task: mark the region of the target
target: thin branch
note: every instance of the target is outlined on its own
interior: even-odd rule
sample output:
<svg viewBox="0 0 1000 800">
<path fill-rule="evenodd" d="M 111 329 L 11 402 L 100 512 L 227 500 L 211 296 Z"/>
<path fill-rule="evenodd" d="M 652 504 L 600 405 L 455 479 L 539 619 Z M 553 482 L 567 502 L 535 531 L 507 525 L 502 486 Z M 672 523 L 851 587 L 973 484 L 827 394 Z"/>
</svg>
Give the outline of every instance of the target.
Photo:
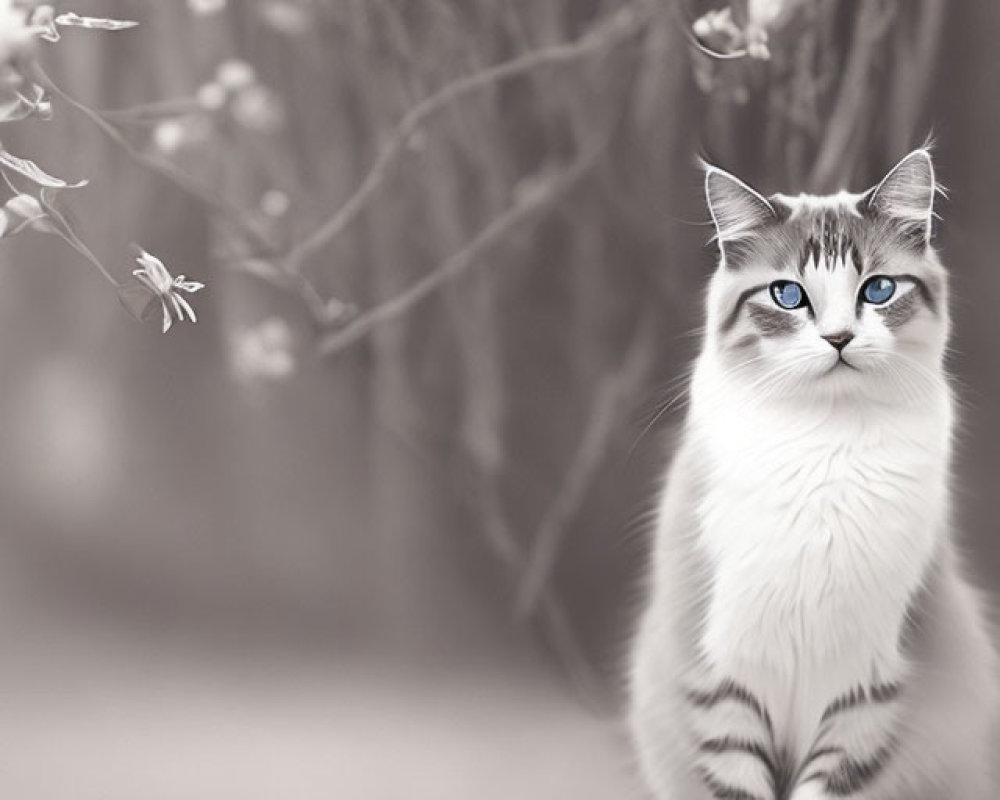
<svg viewBox="0 0 1000 800">
<path fill-rule="evenodd" d="M 540 607 L 561 546 L 571 522 L 585 500 L 587 492 L 602 465 L 620 420 L 622 406 L 633 396 L 648 373 L 655 351 L 653 344 L 654 325 L 649 315 L 637 325 L 619 369 L 606 376 L 596 394 L 585 430 L 560 487 L 542 519 L 533 539 L 517 593 L 516 610 L 519 617 L 530 616 Z"/>
<path fill-rule="evenodd" d="M 129 110 L 114 112 L 100 112 L 90 108 L 71 96 L 54 83 L 37 61 L 34 67 L 36 79 L 64 101 L 91 120 L 103 133 L 137 162 L 168 180 L 207 206 L 219 212 L 259 248 L 265 251 L 274 251 L 273 245 L 258 228 L 249 222 L 246 213 L 223 197 L 189 176 L 168 161 L 157 158 L 136 148 L 104 114 L 126 114 Z M 326 304 L 314 286 L 305 276 L 295 273 L 283 273 L 279 270 L 277 274 L 264 278 L 273 285 L 297 295 L 318 323 L 327 322 Z M 163 107 L 183 101 L 164 101 Z M 84 247 L 81 252 L 95 261 Z"/>
<path fill-rule="evenodd" d="M 106 267 L 77 235 L 62 215 L 58 215 L 51 207 L 47 213 L 56 217 L 62 226 L 63 230 L 57 230 L 56 234 L 99 270 L 103 277 L 117 289 L 121 289 L 126 285 L 116 279 Z"/>
<path fill-rule="evenodd" d="M 7 236 L 12 236 L 37 223 L 45 224 L 44 232 L 57 236 L 70 246 L 97 268 L 101 275 L 117 289 L 124 287 L 77 235 L 67 219 L 51 203 L 44 203 L 44 212 L 37 216 L 26 220 L 13 230 L 7 232 Z M 0 173 L 0 177 L 16 197 L 24 193 L 13 183 L 6 173 Z M 56 226 L 45 222 L 46 218 L 58 222 Z M 42 192 L 43 200 L 46 191 L 43 187 Z"/>
<path fill-rule="evenodd" d="M 384 181 L 389 169 L 404 151 L 411 138 L 427 120 L 459 99 L 482 89 L 525 74 L 544 66 L 572 63 L 586 57 L 604 52 L 640 32 L 651 17 L 653 10 L 649 0 L 640 0 L 620 9 L 574 42 L 547 47 L 494 66 L 448 84 L 420 102 L 404 115 L 359 186 L 337 210 L 311 234 L 305 237 L 285 257 L 285 269 L 298 271 L 307 260 L 336 238 L 361 212 Z"/>
<path fill-rule="evenodd" d="M 600 677 L 588 658 L 559 599 L 549 587 L 542 586 L 537 599 L 538 623 L 544 631 L 546 641 L 565 670 L 570 681 L 580 697 L 595 707 L 599 706 L 602 697 Z M 522 544 L 514 536 L 503 513 L 495 493 L 488 486 L 481 483 L 479 489 L 483 506 L 480 510 L 482 514 L 484 532 L 487 545 L 497 558 L 506 565 L 512 575 L 522 574 L 527 562 L 527 555 Z"/>
<path fill-rule="evenodd" d="M 201 202 L 221 213 L 262 249 L 274 249 L 259 229 L 248 222 L 246 213 L 169 162 L 140 151 L 125 138 L 119 130 L 100 113 L 90 108 L 61 89 L 47 74 L 37 61 L 34 66 L 35 79 L 68 104 L 91 120 L 103 133 L 137 162 L 154 172 L 164 177 Z"/>
<path fill-rule="evenodd" d="M 321 355 L 334 354 L 357 342 L 379 325 L 402 316 L 458 275 L 476 264 L 484 252 L 507 236 L 516 227 L 534 217 L 537 212 L 550 205 L 575 184 L 595 165 L 607 145 L 608 137 L 603 135 L 598 144 L 590 148 L 571 165 L 539 187 L 534 187 L 519 201 L 491 221 L 462 249 L 448 258 L 426 275 L 400 294 L 363 313 L 341 330 L 329 334 L 320 340 L 318 350 Z"/>
<path fill-rule="evenodd" d="M 106 120 L 124 123 L 145 124 L 155 123 L 167 118 L 188 115 L 201 111 L 201 107 L 196 98 L 187 97 L 173 99 L 154 101 L 124 108 L 102 109 L 94 109 L 96 113 Z"/>
</svg>

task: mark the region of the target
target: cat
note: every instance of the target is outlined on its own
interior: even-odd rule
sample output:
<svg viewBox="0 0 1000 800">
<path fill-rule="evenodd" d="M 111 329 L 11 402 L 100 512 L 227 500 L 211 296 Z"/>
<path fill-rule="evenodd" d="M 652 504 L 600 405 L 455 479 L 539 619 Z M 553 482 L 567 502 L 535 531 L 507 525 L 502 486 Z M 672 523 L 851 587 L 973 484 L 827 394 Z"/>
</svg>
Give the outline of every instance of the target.
<svg viewBox="0 0 1000 800">
<path fill-rule="evenodd" d="M 640 769 L 656 800 L 993 800 L 990 735 L 997 708 L 996 659 L 982 599 L 963 575 L 949 505 L 954 405 L 943 363 L 949 331 L 948 276 L 931 242 L 936 184 L 931 154 L 923 147 L 904 157 L 877 186 L 861 194 L 763 196 L 736 177 L 705 164 L 705 188 L 719 249 L 719 263 L 708 288 L 706 333 L 691 379 L 686 423 L 658 505 L 649 591 L 631 654 L 629 718 Z"/>
</svg>

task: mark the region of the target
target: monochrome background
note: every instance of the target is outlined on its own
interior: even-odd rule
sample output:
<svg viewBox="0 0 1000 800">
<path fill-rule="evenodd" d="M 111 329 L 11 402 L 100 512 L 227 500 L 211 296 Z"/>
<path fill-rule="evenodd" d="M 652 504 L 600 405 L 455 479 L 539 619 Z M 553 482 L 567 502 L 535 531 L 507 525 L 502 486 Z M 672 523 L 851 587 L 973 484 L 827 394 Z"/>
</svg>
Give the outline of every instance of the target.
<svg viewBox="0 0 1000 800">
<path fill-rule="evenodd" d="M 638 797 L 620 719 L 623 656 L 639 596 L 650 506 L 683 408 L 683 375 L 698 346 L 702 288 L 714 262 L 696 159 L 700 154 L 769 193 L 866 188 L 931 133 L 941 182 L 939 246 L 953 277 L 954 369 L 963 422 L 955 482 L 956 510 L 980 583 L 1000 588 L 1000 265 L 996 256 L 1000 197 L 1000 5 L 939 0 L 735 0 L 723 19 L 721 0 L 68 0 L 57 9 L 140 21 L 127 31 L 66 30 L 60 43 L 39 42 L 38 58 L 53 82 L 85 110 L 53 95 L 53 119 L 2 123 L 2 146 L 66 178 L 91 180 L 65 199 L 88 246 L 124 280 L 132 271 L 132 241 L 207 288 L 190 299 L 200 318 L 167 332 L 132 320 L 95 269 L 58 239 L 31 230 L 0 241 L 0 690 L 0 795 L 28 800 L 351 799 L 467 800 Z M 746 55 L 742 36 L 764 30 L 768 52 Z"/>
</svg>

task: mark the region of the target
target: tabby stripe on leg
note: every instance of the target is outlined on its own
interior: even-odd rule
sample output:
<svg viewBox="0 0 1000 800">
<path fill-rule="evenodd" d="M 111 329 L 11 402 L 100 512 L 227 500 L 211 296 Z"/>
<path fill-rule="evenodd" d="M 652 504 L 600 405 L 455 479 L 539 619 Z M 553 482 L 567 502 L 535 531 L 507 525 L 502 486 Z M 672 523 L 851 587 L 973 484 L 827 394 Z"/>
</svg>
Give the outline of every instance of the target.
<svg viewBox="0 0 1000 800">
<path fill-rule="evenodd" d="M 891 702 L 897 698 L 900 692 L 900 686 L 896 683 L 886 683 L 871 685 L 867 690 L 863 687 L 857 687 L 852 689 L 847 693 L 834 700 L 824 711 L 821 718 L 821 722 L 826 722 L 835 716 L 844 712 L 869 703 L 884 704 Z"/>
<path fill-rule="evenodd" d="M 804 782 L 815 780 L 823 780 L 826 791 L 835 797 L 846 797 L 861 791 L 871 784 L 881 773 L 896 750 L 896 743 L 894 739 L 888 744 L 881 747 L 869 758 L 864 760 L 845 758 L 830 772 L 816 772 L 807 777 Z"/>
<path fill-rule="evenodd" d="M 697 771 L 702 780 L 711 793 L 715 800 L 765 800 L 759 796 L 741 787 L 727 784 L 718 779 L 711 771 L 704 767 L 699 767 Z"/>
<path fill-rule="evenodd" d="M 698 748 L 703 752 L 712 754 L 743 753 L 760 761 L 766 769 L 773 785 L 777 782 L 778 778 L 776 765 L 770 755 L 766 746 L 760 742 L 732 737 L 724 736 L 703 741 Z"/>
<path fill-rule="evenodd" d="M 810 751 L 805 761 L 803 761 L 796 774 L 796 779 L 804 773 L 817 761 L 828 756 L 845 754 L 843 748 L 835 746 L 827 746 L 825 747 L 817 748 Z M 810 777 L 814 776 L 818 773 L 813 773 Z"/>
<path fill-rule="evenodd" d="M 731 680 L 725 680 L 715 690 L 708 692 L 689 690 L 686 695 L 689 702 L 699 708 L 713 708 L 723 702 L 735 702 L 751 710 L 757 718 L 763 722 L 769 733 L 773 735 L 773 725 L 768 711 L 754 694 L 744 687 Z"/>
</svg>

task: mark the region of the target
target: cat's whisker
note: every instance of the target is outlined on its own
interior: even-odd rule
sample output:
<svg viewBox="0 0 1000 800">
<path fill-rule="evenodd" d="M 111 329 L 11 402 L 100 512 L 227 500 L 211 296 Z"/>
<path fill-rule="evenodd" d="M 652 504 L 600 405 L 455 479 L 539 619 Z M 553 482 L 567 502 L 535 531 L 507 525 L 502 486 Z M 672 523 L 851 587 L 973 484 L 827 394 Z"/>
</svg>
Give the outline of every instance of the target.
<svg viewBox="0 0 1000 800">
<path fill-rule="evenodd" d="M 644 426 L 630 447 L 627 454 L 626 459 L 630 459 L 639 445 L 665 414 L 675 407 L 679 402 L 688 400 L 689 382 L 694 370 L 694 364 L 692 364 L 678 377 L 668 382 L 663 390 L 668 392 L 673 391 L 672 395 L 657 405 L 649 420 Z M 675 390 L 677 386 L 683 384 L 679 390 Z"/>
</svg>

